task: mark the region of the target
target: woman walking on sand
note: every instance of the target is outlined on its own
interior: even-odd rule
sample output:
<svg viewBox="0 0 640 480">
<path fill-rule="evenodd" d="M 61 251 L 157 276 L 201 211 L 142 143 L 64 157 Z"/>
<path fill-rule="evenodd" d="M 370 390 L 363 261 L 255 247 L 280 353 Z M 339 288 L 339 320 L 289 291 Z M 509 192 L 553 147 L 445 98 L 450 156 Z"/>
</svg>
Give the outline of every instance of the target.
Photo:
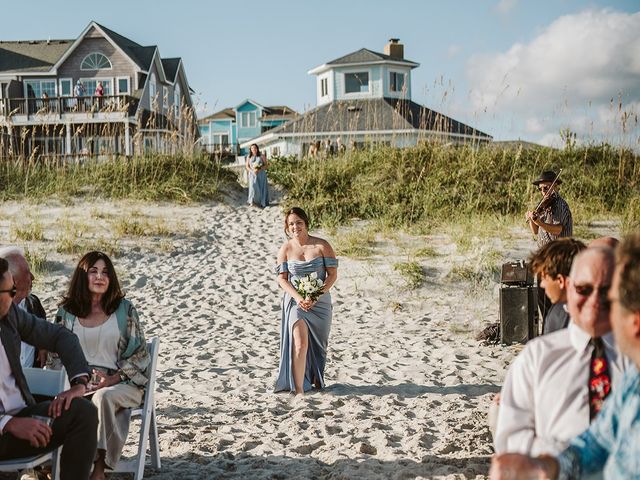
<svg viewBox="0 0 640 480">
<path fill-rule="evenodd" d="M 261 153 L 257 144 L 250 145 L 250 152 L 246 159 L 246 163 L 245 167 L 248 173 L 248 183 L 249 187 L 248 196 L 248 204 L 252 206 L 258 206 L 262 208 L 268 207 L 269 197 L 266 169 L 268 168 L 268 163 L 265 155 Z"/>
<path fill-rule="evenodd" d="M 302 394 L 314 387 L 319 389 L 324 387 L 324 373 L 328 340 L 332 318 L 332 308 L 330 290 L 337 278 L 338 262 L 333 249 L 327 241 L 308 234 L 309 218 L 302 208 L 294 207 L 286 212 L 284 230 L 288 238 L 281 247 L 278 253 L 276 270 L 279 284 L 284 291 L 281 310 L 281 334 L 279 371 L 274 391 L 289 391 Z"/>
</svg>

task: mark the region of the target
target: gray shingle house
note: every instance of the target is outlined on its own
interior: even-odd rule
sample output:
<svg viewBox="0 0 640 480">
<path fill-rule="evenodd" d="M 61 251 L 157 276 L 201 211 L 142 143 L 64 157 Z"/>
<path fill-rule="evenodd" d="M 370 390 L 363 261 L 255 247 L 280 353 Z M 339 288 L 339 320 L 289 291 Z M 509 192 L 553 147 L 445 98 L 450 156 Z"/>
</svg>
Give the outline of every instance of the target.
<svg viewBox="0 0 640 480">
<path fill-rule="evenodd" d="M 241 144 L 241 148 L 255 142 L 270 155 L 305 155 L 312 144 L 323 146 L 330 142 L 334 149 L 341 144 L 345 148 L 352 146 L 358 147 L 367 143 L 380 143 L 401 147 L 416 145 L 420 141 L 435 140 L 454 143 L 471 142 L 488 142 L 492 140 L 491 136 L 445 115 L 411 101 L 411 71 L 420 65 L 404 58 L 404 46 L 396 39 L 390 39 L 382 54 L 363 48 L 312 69 L 308 73 L 316 76 L 317 107 L 289 122 Z"/>
<path fill-rule="evenodd" d="M 91 22 L 76 39 L 36 41 L 0 41 L 0 156 L 49 157 L 63 156 L 67 157 L 113 155 L 133 155 L 151 152 L 172 153 L 192 148 L 198 133 L 189 84 L 181 58 L 161 58 L 157 46 L 143 46 L 95 22 Z"/>
</svg>

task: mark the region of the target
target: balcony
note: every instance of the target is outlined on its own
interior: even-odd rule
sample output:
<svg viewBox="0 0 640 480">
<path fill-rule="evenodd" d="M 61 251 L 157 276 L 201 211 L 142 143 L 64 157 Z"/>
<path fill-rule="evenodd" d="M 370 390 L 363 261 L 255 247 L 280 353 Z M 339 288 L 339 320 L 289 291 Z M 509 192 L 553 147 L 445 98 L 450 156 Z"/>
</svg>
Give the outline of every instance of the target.
<svg viewBox="0 0 640 480">
<path fill-rule="evenodd" d="M 127 117 L 134 116 L 138 106 L 139 99 L 126 95 L 119 95 L 115 96 L 87 97 L 21 98 L 0 98 L 0 118 L 10 117 L 14 120 L 45 120 L 66 118 L 67 116 L 84 115 L 111 117 Z"/>
</svg>

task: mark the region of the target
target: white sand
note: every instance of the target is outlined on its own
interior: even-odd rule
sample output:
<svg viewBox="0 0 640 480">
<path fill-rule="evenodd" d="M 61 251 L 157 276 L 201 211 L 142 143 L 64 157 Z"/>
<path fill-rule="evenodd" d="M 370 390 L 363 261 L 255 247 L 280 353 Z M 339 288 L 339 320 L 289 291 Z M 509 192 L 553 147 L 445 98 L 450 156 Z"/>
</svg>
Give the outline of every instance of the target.
<svg viewBox="0 0 640 480">
<path fill-rule="evenodd" d="M 281 293 L 272 270 L 278 248 L 283 240 L 281 209 L 274 207 L 261 210 L 246 207 L 239 195 L 224 204 L 189 206 L 135 204 L 131 203 L 31 206 L 28 221 L 44 224 L 45 240 L 29 243 L 31 250 L 46 251 L 50 272 L 35 288 L 52 316 L 79 256 L 53 253 L 57 241 L 81 229 L 83 241 L 113 236 L 113 217 L 150 219 L 176 232 L 168 237 L 120 238 L 117 243 L 123 254 L 114 258 L 125 289 L 142 316 L 146 336 L 160 336 L 161 344 L 157 388 L 157 410 L 163 467 L 159 473 L 147 468 L 146 478 L 170 479 L 213 478 L 368 478 L 485 478 L 492 450 L 485 414 L 518 347 L 482 346 L 473 338 L 484 324 L 497 321 L 497 286 L 489 281 L 481 288 L 449 280 L 453 266 L 472 263 L 485 244 L 473 245 L 469 252 L 459 253 L 450 235 L 415 236 L 401 235 L 378 244 L 372 257 L 360 261 L 340 256 L 339 278 L 333 291 L 334 313 L 325 379 L 329 388 L 293 402 L 287 394 L 272 394 L 278 362 Z M 408 290 L 392 264 L 406 260 L 411 251 L 430 245 L 439 255 L 419 260 L 427 275 L 425 285 L 414 291 Z M 523 259 L 533 244 L 523 227 L 521 232 L 510 232 L 511 240 L 494 245 L 504 259 Z M 9 241 L 11 216 L 26 211 L 25 205 L 4 203 L 0 227 L 2 244 Z"/>
</svg>

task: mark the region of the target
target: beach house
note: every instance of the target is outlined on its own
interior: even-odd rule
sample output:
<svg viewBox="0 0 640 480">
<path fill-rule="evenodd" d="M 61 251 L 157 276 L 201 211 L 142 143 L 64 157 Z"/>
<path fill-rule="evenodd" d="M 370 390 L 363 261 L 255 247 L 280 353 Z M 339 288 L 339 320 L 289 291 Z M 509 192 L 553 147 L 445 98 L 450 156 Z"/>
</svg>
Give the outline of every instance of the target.
<svg viewBox="0 0 640 480">
<path fill-rule="evenodd" d="M 198 134 L 191 93 L 181 58 L 162 58 L 157 46 L 143 46 L 93 21 L 76 38 L 65 40 L 0 41 L 0 156 L 67 157 L 112 155 L 135 155 L 151 152 L 174 153 L 193 146 Z"/>
<path fill-rule="evenodd" d="M 280 126 L 298 116 L 294 110 L 286 106 L 264 106 L 253 100 L 246 99 L 234 108 L 227 108 L 198 120 L 202 145 L 207 151 L 212 153 L 216 152 L 231 156 L 247 154 L 248 150 L 248 145 L 239 150 L 238 146 L 253 138 L 261 135 L 270 130 Z"/>
<path fill-rule="evenodd" d="M 349 148 L 358 148 L 371 143 L 379 143 L 401 147 L 416 145 L 419 141 L 439 141 L 455 143 L 470 142 L 487 142 L 492 140 L 491 136 L 456 120 L 412 101 L 411 71 L 420 65 L 404 58 L 404 47 L 398 39 L 392 38 L 381 53 L 364 48 L 348 54 L 312 69 L 308 73 L 316 76 L 316 107 L 285 124 L 240 143 L 242 149 L 254 142 L 272 155 L 305 155 L 313 145 Z"/>
</svg>

